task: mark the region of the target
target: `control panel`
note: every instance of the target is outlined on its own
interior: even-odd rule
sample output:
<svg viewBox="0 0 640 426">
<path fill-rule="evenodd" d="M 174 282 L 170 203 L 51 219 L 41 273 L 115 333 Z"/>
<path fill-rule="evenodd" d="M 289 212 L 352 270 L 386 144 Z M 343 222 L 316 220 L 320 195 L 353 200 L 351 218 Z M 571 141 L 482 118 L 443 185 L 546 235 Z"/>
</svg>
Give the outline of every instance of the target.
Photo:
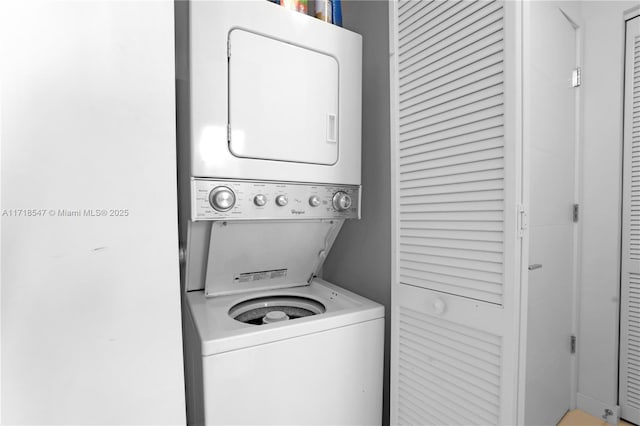
<svg viewBox="0 0 640 426">
<path fill-rule="evenodd" d="M 237 219 L 241 220 L 270 219 L 345 219 L 360 217 L 360 187 L 345 185 L 323 185 L 254 181 L 236 181 L 205 179 L 192 179 L 192 220 L 214 220 Z"/>
</svg>

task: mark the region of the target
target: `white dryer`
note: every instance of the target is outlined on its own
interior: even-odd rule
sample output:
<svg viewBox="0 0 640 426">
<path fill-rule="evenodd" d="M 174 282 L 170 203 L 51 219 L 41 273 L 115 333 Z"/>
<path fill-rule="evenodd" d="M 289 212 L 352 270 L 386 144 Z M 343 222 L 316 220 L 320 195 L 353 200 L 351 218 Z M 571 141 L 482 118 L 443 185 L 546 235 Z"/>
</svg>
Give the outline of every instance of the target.
<svg viewBox="0 0 640 426">
<path fill-rule="evenodd" d="M 180 62 L 182 55 L 178 54 L 178 79 L 188 81 L 189 96 L 180 105 L 190 109 L 189 128 L 189 167 L 193 176 L 237 179 L 360 184 L 361 93 L 362 39 L 360 35 L 264 0 L 246 1 L 191 1 L 183 28 L 177 30 L 189 43 L 189 60 Z"/>
</svg>

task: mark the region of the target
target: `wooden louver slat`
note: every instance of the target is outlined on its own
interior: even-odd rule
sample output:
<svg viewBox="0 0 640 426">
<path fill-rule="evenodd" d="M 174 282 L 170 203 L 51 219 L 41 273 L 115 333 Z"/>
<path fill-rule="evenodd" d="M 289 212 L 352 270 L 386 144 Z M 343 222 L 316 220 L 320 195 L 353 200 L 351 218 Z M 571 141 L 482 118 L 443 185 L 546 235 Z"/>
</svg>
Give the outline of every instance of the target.
<svg viewBox="0 0 640 426">
<path fill-rule="evenodd" d="M 499 420 L 500 402 L 501 350 L 502 341 L 500 337 L 443 320 L 406 308 L 401 308 L 399 315 L 399 399 L 398 416 L 401 422 L 427 425 L 460 424 L 476 425 L 497 424 Z"/>
<path fill-rule="evenodd" d="M 493 1 L 459 2 L 455 1 L 409 2 L 400 1 L 399 6 L 398 37 L 399 210 L 400 234 L 399 270 L 402 283 L 498 305 L 503 304 L 504 240 L 504 28 L 502 3 Z M 418 415 L 420 408 L 408 408 L 407 418 Z"/>
</svg>

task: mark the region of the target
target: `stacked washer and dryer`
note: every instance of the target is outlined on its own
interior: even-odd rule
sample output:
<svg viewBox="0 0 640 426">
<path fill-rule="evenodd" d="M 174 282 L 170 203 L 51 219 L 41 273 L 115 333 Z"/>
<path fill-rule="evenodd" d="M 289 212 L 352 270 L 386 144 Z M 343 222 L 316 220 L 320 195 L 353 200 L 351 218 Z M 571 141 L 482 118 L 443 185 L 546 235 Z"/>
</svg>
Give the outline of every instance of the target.
<svg viewBox="0 0 640 426">
<path fill-rule="evenodd" d="M 262 0 L 258 1 L 208 1 L 176 2 L 178 133 L 183 302 L 183 318 L 187 395 L 187 415 L 189 424 L 381 424 L 382 407 L 384 307 L 317 277 L 344 221 L 360 218 L 361 170 L 361 36 L 351 32 Z"/>
</svg>

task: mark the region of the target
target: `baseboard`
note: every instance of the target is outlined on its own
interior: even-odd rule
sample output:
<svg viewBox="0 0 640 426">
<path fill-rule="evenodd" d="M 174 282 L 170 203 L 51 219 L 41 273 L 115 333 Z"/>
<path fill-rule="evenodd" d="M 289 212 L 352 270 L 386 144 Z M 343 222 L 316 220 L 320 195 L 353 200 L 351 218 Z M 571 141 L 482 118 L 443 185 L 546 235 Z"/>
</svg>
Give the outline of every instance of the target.
<svg viewBox="0 0 640 426">
<path fill-rule="evenodd" d="M 620 411 L 620 406 L 608 404 L 580 393 L 577 393 L 577 408 L 593 416 L 606 420 L 609 425 L 618 426 Z M 611 414 L 606 415 L 609 409 Z"/>
</svg>

